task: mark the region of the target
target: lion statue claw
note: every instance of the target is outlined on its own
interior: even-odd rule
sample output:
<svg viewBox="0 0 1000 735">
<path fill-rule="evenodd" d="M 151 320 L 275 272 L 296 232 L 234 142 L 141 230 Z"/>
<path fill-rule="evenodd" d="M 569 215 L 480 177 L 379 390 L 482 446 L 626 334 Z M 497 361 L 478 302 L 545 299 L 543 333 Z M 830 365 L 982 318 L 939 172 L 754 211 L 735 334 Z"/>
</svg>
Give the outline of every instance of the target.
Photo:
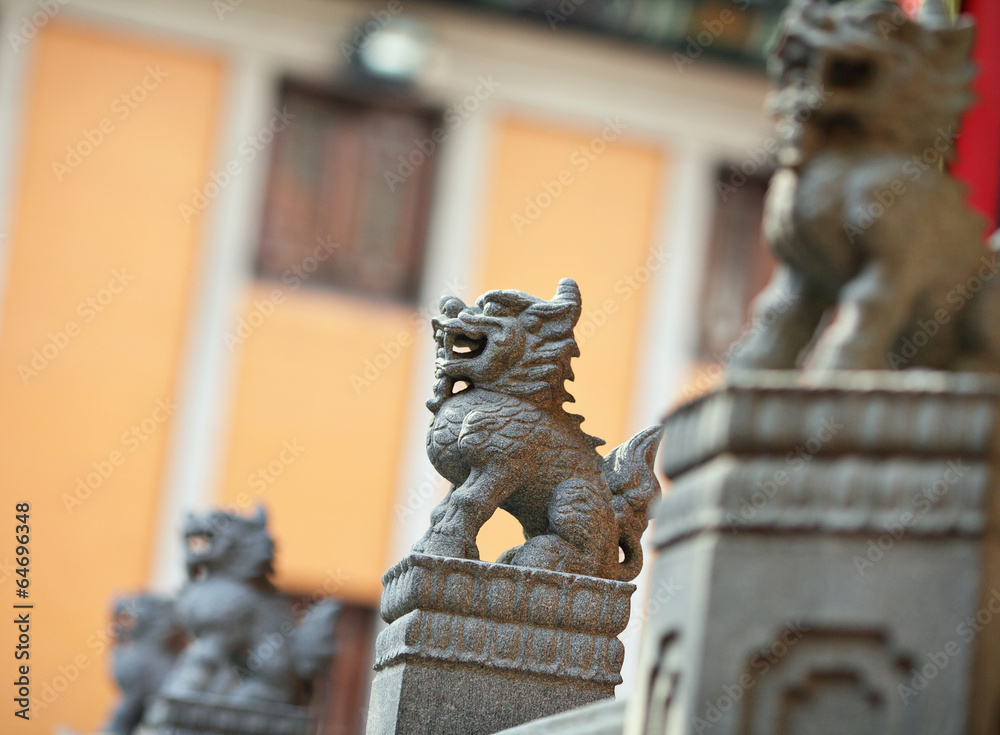
<svg viewBox="0 0 1000 735">
<path fill-rule="evenodd" d="M 565 411 L 562 404 L 572 400 L 563 383 L 574 378 L 569 362 L 580 353 L 572 332 L 581 312 L 581 296 L 575 281 L 563 279 L 550 302 L 515 290 L 489 291 L 470 306 L 450 295 L 441 299 L 441 316 L 433 320 L 437 350 L 434 397 L 427 403 L 434 416 L 427 439 L 427 453 L 436 470 L 452 483 L 446 498 L 432 511 L 429 531 L 414 547 L 414 552 L 478 560 L 477 532 L 499 507 L 511 513 L 522 525 L 526 542 L 502 554 L 497 562 L 621 580 L 634 579 L 643 565 L 640 537 L 647 525 L 648 506 L 660 491 L 653 467 L 661 427 L 648 428 L 602 458 L 595 449 L 605 442 L 581 431 L 582 417 Z"/>
<path fill-rule="evenodd" d="M 965 204 L 963 187 L 940 166 L 951 155 L 960 117 L 971 101 L 973 23 L 962 17 L 952 26 L 935 0 L 928 0 L 920 20 L 910 20 L 896 4 L 882 0 L 794 0 L 768 67 L 775 88 L 770 100 L 782 145 L 765 204 L 764 235 L 779 262 L 772 281 L 755 303 L 750 328 L 734 351 L 736 368 L 789 369 L 803 364 L 812 369 L 879 369 L 913 367 L 996 370 L 1000 365 L 1000 290 L 995 282 L 983 287 L 997 273 L 996 237 L 992 251 L 983 247 L 984 222 Z"/>
</svg>

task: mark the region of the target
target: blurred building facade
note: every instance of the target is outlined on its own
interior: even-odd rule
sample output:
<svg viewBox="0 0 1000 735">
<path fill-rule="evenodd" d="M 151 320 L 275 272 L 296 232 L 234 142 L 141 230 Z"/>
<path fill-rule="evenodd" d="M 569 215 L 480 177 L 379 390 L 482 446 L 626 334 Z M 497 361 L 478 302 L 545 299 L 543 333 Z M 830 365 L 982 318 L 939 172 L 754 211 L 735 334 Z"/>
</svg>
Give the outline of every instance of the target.
<svg viewBox="0 0 1000 735">
<path fill-rule="evenodd" d="M 8 0 L 0 23 L 0 407 L 0 484 L 6 499 L 33 501 L 32 587 L 38 647 L 32 659 L 35 712 L 26 732 L 97 728 L 113 696 L 106 665 L 111 596 L 146 586 L 169 591 L 182 581 L 180 526 L 186 510 L 220 503 L 244 512 L 264 503 L 278 544 L 278 585 L 301 596 L 334 595 L 354 606 L 336 682 L 356 689 L 335 719 L 346 734 L 360 722 L 381 575 L 425 529 L 430 509 L 445 491 L 423 454 L 434 353 L 429 321 L 443 292 L 470 300 L 490 288 L 514 288 L 549 297 L 560 277 L 575 277 L 585 297 L 573 391 L 587 430 L 615 446 L 687 392 L 704 390 L 717 379 L 755 289 L 767 279 L 769 263 L 755 235 L 773 135 L 763 110 L 767 82 L 755 62 L 774 18 L 745 2 L 650 4 L 663 11 L 684 6 L 674 38 L 625 42 L 626 26 L 592 35 L 583 0 L 556 5 L 556 15 L 520 7 L 533 21 L 451 3 L 290 0 Z M 479 547 L 487 559 L 519 541 L 516 521 L 498 516 L 484 528 Z M 641 587 L 625 645 L 637 642 L 645 605 L 665 604 L 673 591 Z M 9 563 L 0 589 L 14 588 Z"/>
</svg>

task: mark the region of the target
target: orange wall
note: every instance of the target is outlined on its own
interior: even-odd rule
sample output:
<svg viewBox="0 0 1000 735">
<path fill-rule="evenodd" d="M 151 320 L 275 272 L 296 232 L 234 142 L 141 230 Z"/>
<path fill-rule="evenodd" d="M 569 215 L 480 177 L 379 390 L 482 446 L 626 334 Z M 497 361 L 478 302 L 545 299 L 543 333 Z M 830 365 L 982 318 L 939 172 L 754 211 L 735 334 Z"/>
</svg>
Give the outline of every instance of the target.
<svg viewBox="0 0 1000 735">
<path fill-rule="evenodd" d="M 323 592 L 358 602 L 378 605 L 390 526 L 396 515 L 393 510 L 414 340 L 427 337 L 411 309 L 381 305 L 332 293 L 263 282 L 250 287 L 242 317 L 250 328 L 241 344 L 239 376 L 231 423 L 231 438 L 220 500 L 235 504 L 242 513 L 260 502 L 269 508 L 271 529 L 278 542 L 277 570 L 279 586 L 302 592 Z"/>
<path fill-rule="evenodd" d="M 583 315 L 575 331 L 582 355 L 573 362 L 576 380 L 567 387 L 577 400 L 566 408 L 587 417 L 583 429 L 608 441 L 602 452 L 626 440 L 638 336 L 651 273 L 645 266 L 654 250 L 654 227 L 665 163 L 662 148 L 629 140 L 628 128 L 598 127 L 591 130 L 563 129 L 520 119 L 509 119 L 500 124 L 495 145 L 481 267 L 475 295 L 494 288 L 514 288 L 550 299 L 560 278 L 569 276 L 578 282 L 583 298 Z M 501 511 L 484 528 L 479 538 L 480 558 L 491 559 L 522 540 L 518 522 Z M 657 271 L 663 264 L 655 257 L 647 264 Z"/>
<path fill-rule="evenodd" d="M 177 208 L 207 176 L 223 72 L 218 60 L 207 55 L 52 22 L 21 53 L 32 53 L 22 140 L 0 338 L 0 490 L 7 533 L 13 532 L 14 502 L 31 497 L 31 583 L 32 621 L 31 676 L 35 698 L 62 690 L 50 705 L 33 707 L 31 722 L 13 725 L 7 696 L 2 731 L 49 734 L 58 723 L 93 732 L 106 715 L 112 691 L 102 643 L 112 594 L 145 585 L 165 449 L 173 420 L 165 409 L 173 398 L 199 228 L 183 223 Z M 82 478 L 98 470 L 90 479 L 97 487 L 69 509 L 66 502 Z M 3 681 L 12 670 L 12 625 L 3 625 L 1 647 L 8 657 Z M 13 596 L 15 578 L 5 564 L 0 585 L 5 606 Z M 13 557 L 8 536 L 0 560 Z M 68 157 L 66 146 L 77 148 L 81 158 Z M 147 88 L 121 100 L 145 80 Z"/>
</svg>

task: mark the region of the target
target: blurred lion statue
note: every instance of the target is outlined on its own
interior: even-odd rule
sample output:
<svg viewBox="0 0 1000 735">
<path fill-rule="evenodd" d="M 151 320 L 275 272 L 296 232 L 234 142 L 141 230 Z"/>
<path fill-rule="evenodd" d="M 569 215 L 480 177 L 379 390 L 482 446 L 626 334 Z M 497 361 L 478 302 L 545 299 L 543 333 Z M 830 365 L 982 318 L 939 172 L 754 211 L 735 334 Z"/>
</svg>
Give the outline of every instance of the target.
<svg viewBox="0 0 1000 735">
<path fill-rule="evenodd" d="M 109 721 L 101 731 L 102 735 L 130 735 L 139 728 L 146 712 L 176 660 L 185 642 L 173 619 L 174 603 L 169 598 L 148 594 L 140 594 L 119 599 L 114 603 L 113 616 L 116 633 L 112 655 L 112 673 L 122 693 Z"/>
<path fill-rule="evenodd" d="M 881 369 L 911 367 L 996 370 L 1000 365 L 1000 303 L 998 283 L 989 283 L 998 270 L 995 250 L 984 248 L 984 222 L 965 204 L 964 188 L 941 167 L 951 156 L 961 116 L 971 102 L 973 23 L 962 17 L 953 25 L 937 0 L 928 0 L 918 21 L 909 19 L 895 3 L 878 0 L 794 0 L 768 67 L 775 88 L 769 104 L 777 120 L 781 147 L 765 203 L 764 235 L 779 263 L 772 281 L 755 303 L 751 329 L 733 351 L 735 368 Z"/>
<path fill-rule="evenodd" d="M 200 516 L 189 516 L 184 532 L 187 545 L 186 560 L 188 579 L 175 604 L 175 619 L 191 639 L 159 692 L 162 696 L 183 698 L 193 694 L 220 694 L 241 702 L 265 701 L 292 704 L 307 704 L 312 680 L 321 673 L 334 654 L 334 627 L 340 606 L 328 598 L 311 607 L 296 627 L 288 601 L 280 595 L 270 580 L 275 547 L 266 527 L 266 515 L 261 507 L 253 518 L 216 511 Z"/>
</svg>

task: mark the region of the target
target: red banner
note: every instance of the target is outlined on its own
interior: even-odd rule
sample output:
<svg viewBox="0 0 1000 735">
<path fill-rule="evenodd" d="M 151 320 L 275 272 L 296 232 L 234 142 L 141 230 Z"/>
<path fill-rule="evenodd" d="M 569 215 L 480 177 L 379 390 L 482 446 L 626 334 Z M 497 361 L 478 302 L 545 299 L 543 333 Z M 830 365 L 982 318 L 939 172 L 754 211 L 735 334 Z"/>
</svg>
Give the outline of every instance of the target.
<svg viewBox="0 0 1000 735">
<path fill-rule="evenodd" d="M 1000 44 L 996 43 L 1000 35 L 1000 3 L 996 0 L 967 0 L 963 5 L 963 12 L 973 15 L 977 22 L 977 41 L 974 55 L 979 74 L 975 84 L 977 101 L 965 118 L 962 133 L 957 143 L 958 158 L 953 168 L 954 174 L 968 185 L 970 204 L 988 218 L 992 229 L 997 226 L 1000 211 Z"/>
</svg>

